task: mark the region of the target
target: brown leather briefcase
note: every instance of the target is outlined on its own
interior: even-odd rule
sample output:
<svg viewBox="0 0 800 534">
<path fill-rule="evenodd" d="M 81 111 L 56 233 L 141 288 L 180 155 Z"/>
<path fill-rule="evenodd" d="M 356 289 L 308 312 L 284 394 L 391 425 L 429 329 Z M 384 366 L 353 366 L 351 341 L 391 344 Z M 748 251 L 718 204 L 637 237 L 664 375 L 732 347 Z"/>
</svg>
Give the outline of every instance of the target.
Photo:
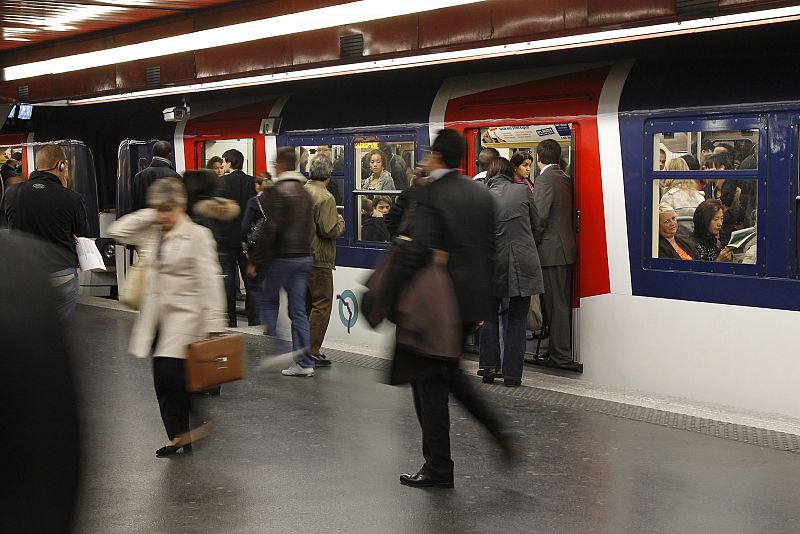
<svg viewBox="0 0 800 534">
<path fill-rule="evenodd" d="M 186 385 L 188 391 L 200 391 L 215 386 L 244 378 L 244 355 L 243 340 L 241 334 L 224 334 L 195 342 L 188 345 L 185 365 Z"/>
</svg>

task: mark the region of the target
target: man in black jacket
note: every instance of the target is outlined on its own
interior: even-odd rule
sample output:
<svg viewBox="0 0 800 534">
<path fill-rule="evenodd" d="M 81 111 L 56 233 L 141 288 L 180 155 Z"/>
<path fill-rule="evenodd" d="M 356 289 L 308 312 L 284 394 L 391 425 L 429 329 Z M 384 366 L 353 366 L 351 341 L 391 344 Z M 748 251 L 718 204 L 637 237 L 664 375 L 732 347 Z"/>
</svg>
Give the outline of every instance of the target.
<svg viewBox="0 0 800 534">
<path fill-rule="evenodd" d="M 230 149 L 223 153 L 223 166 L 227 174 L 223 176 L 222 196 L 236 202 L 240 208 L 240 212 L 238 216 L 228 222 L 223 228 L 220 255 L 225 282 L 229 327 L 237 327 L 236 304 L 237 282 L 238 282 L 237 269 L 245 282 L 246 298 L 245 303 L 249 326 L 260 325 L 258 313 L 250 280 L 246 275 L 247 261 L 243 248 L 241 237 L 241 224 L 249 199 L 256 195 L 254 177 L 243 173 L 244 155 L 236 149 Z"/>
<path fill-rule="evenodd" d="M 413 199 L 415 206 L 406 233 L 412 240 L 407 254 L 403 254 L 403 270 L 411 275 L 430 261 L 432 249 L 444 250 L 449 256 L 447 268 L 453 283 L 465 339 L 476 323 L 497 315 L 490 283 L 493 275 L 495 210 L 494 201 L 485 187 L 460 174 L 456 169 L 460 165 L 465 144 L 463 138 L 453 130 L 440 130 L 423 165 L 429 173 L 428 184 L 416 189 Z M 402 350 L 395 350 L 392 383 L 408 381 L 412 383 L 415 408 L 422 428 L 424 465 L 417 474 L 402 474 L 400 480 L 401 484 L 413 487 L 453 487 L 453 463 L 450 452 L 448 398 L 450 392 L 481 422 L 510 457 L 511 447 L 498 419 L 456 362 L 439 360 Z"/>
<path fill-rule="evenodd" d="M 180 178 L 180 175 L 176 172 L 173 164 L 171 160 L 172 156 L 172 147 L 170 143 L 166 141 L 157 141 L 153 147 L 153 152 L 154 156 L 149 166 L 135 175 L 133 181 L 133 210 L 139 210 L 147 207 L 146 197 L 149 186 L 157 179 L 168 177 L 173 177 Z"/>
<path fill-rule="evenodd" d="M 48 252 L 41 260 L 44 268 L 49 274 L 51 286 L 55 288 L 57 299 L 55 306 L 62 318 L 69 319 L 75 307 L 78 293 L 78 258 L 75 239 L 89 234 L 86 211 L 82 197 L 76 192 L 68 189 L 68 162 L 63 148 L 54 144 L 46 144 L 37 151 L 35 159 L 36 170 L 30 174 L 29 180 L 13 186 L 6 195 L 6 211 L 10 230 L 24 232 L 40 239 L 49 245 Z"/>
</svg>

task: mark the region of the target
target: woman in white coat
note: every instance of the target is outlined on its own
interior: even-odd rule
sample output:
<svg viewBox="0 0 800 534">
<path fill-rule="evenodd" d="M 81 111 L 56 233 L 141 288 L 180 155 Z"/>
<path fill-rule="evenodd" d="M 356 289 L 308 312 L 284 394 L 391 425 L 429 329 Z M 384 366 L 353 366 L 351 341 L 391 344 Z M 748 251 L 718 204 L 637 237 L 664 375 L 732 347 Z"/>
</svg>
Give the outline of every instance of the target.
<svg viewBox="0 0 800 534">
<path fill-rule="evenodd" d="M 184 363 L 188 343 L 208 337 L 209 333 L 222 331 L 226 323 L 226 305 L 222 274 L 217 257 L 215 240 L 210 230 L 191 221 L 186 214 L 187 195 L 183 184 L 177 178 L 164 178 L 154 182 L 147 191 L 147 200 L 149 207 L 122 217 L 109 228 L 109 234 L 121 243 L 135 245 L 141 251 L 146 265 L 142 283 L 140 311 L 132 330 L 129 351 L 140 359 L 153 355 L 154 385 L 168 440 L 166 445 L 156 451 L 156 456 L 167 456 L 180 451 L 191 452 L 190 421 L 190 396 L 185 387 Z"/>
</svg>

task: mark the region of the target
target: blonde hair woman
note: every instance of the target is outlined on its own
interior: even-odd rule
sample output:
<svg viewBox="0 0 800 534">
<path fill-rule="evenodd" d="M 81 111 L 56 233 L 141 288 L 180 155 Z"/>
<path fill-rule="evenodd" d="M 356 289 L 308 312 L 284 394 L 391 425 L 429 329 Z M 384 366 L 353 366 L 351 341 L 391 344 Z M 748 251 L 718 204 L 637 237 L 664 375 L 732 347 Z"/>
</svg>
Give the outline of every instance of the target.
<svg viewBox="0 0 800 534">
<path fill-rule="evenodd" d="M 110 226 L 109 234 L 121 243 L 136 245 L 146 260 L 139 313 L 131 333 L 129 351 L 137 357 L 144 358 L 152 355 L 155 390 L 168 439 L 167 444 L 155 452 L 158 457 L 174 454 L 182 449 L 184 453 L 191 452 L 190 396 L 185 387 L 184 360 L 188 344 L 224 329 L 226 305 L 222 274 L 218 260 L 215 240 L 210 230 L 193 222 L 186 214 L 187 195 L 183 184 L 177 178 L 163 178 L 151 184 L 147 194 L 148 208 L 126 215 Z"/>
<path fill-rule="evenodd" d="M 663 203 L 659 205 L 659 250 L 658 257 L 671 259 L 694 260 L 698 259 L 699 255 L 693 243 L 690 239 L 677 235 L 678 225 L 676 211 L 669 205 Z"/>
<path fill-rule="evenodd" d="M 692 235 L 694 228 L 692 217 L 696 208 L 705 198 L 702 192 L 697 190 L 697 182 L 693 179 L 667 179 L 660 182 L 661 194 L 660 203 L 669 205 L 675 210 L 679 226 L 678 233 L 683 236 L 688 236 Z M 690 171 L 686 162 L 683 158 L 673 158 L 667 162 L 664 171 Z"/>
</svg>

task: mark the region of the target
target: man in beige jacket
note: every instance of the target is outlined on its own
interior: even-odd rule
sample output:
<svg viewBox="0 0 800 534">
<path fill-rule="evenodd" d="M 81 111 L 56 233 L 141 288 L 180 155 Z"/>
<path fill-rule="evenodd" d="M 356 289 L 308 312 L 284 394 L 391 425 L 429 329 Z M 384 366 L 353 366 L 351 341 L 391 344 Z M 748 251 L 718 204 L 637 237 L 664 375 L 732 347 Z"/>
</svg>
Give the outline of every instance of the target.
<svg viewBox="0 0 800 534">
<path fill-rule="evenodd" d="M 310 229 L 313 262 L 308 281 L 307 309 L 309 317 L 311 343 L 310 354 L 316 361 L 316 367 L 330 365 L 330 361 L 320 352 L 330 318 L 333 299 L 333 278 L 332 271 L 335 267 L 336 244 L 335 239 L 344 233 L 345 225 L 342 216 L 338 214 L 334 197 L 326 188 L 330 180 L 332 165 L 330 158 L 324 154 L 320 154 L 311 162 L 309 170 L 310 179 L 305 186 L 313 201 L 313 223 Z"/>
</svg>

